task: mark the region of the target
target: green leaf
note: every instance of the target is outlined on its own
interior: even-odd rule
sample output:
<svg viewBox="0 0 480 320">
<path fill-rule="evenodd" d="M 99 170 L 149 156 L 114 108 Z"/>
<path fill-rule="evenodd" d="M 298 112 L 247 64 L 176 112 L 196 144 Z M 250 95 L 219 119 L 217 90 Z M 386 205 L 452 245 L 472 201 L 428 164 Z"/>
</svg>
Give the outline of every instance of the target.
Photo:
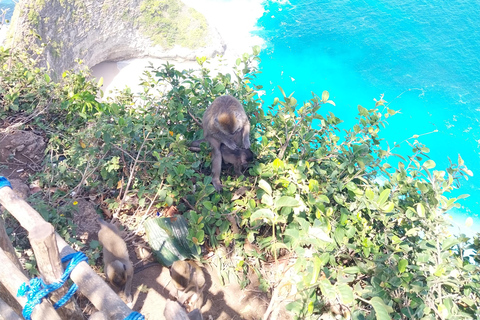
<svg viewBox="0 0 480 320">
<path fill-rule="evenodd" d="M 327 91 L 323 91 L 322 94 L 322 101 L 325 102 L 329 99 L 329 92 Z"/>
<path fill-rule="evenodd" d="M 213 207 L 212 202 L 208 201 L 203 201 L 202 203 L 205 208 L 209 210 L 212 210 Z"/>
<path fill-rule="evenodd" d="M 168 267 L 175 261 L 191 258 L 197 255 L 197 248 L 188 240 L 188 226 L 185 218 L 181 215 L 176 215 L 175 219 L 167 218 L 154 218 L 146 220 L 144 224 L 145 229 L 149 245 L 151 246 L 154 255 L 160 263 Z"/>
<path fill-rule="evenodd" d="M 320 281 L 320 285 L 319 286 L 324 297 L 330 300 L 332 300 L 336 298 L 336 294 L 334 286 L 332 285 L 328 279 L 325 278 Z"/>
<path fill-rule="evenodd" d="M 312 279 L 310 283 L 310 284 L 314 284 L 317 280 L 320 273 L 321 267 L 322 267 L 322 263 L 321 259 L 317 256 L 314 256 L 314 269 L 312 273 Z"/>
<path fill-rule="evenodd" d="M 352 287 L 351 287 L 347 284 L 340 284 L 337 289 L 338 289 L 339 294 L 340 298 L 342 304 L 350 305 L 354 300 L 354 296 Z"/>
<path fill-rule="evenodd" d="M 459 239 L 455 238 L 446 238 L 442 243 L 442 248 L 443 250 L 447 250 L 451 248 L 452 246 L 456 245 L 461 242 Z"/>
<path fill-rule="evenodd" d="M 272 165 L 275 170 L 277 170 L 284 167 L 284 162 L 281 160 L 277 158 L 273 161 Z"/>
<path fill-rule="evenodd" d="M 390 201 L 385 204 L 385 205 L 380 208 L 386 213 L 392 212 L 394 208 L 394 203 Z"/>
<path fill-rule="evenodd" d="M 370 301 L 371 304 L 375 311 L 377 320 L 391 320 L 391 318 L 388 311 L 387 306 L 380 297 L 373 297 Z"/>
<path fill-rule="evenodd" d="M 262 189 L 268 194 L 271 195 L 272 193 L 272 189 L 268 182 L 262 179 L 258 182 L 258 186 Z"/>
<path fill-rule="evenodd" d="M 369 188 L 368 187 L 365 191 L 365 196 L 366 196 L 368 200 L 372 201 L 374 198 L 374 192 Z"/>
<path fill-rule="evenodd" d="M 318 201 L 322 202 L 327 203 L 329 202 L 329 198 L 325 195 L 319 195 L 317 199 Z"/>
<path fill-rule="evenodd" d="M 391 189 L 384 189 L 386 190 L 382 191 L 378 199 L 377 200 L 377 205 L 381 207 L 386 201 L 389 197 Z"/>
<path fill-rule="evenodd" d="M 434 161 L 432 160 L 428 160 L 424 162 L 423 166 L 427 169 L 431 169 L 435 167 L 436 165 Z"/>
<path fill-rule="evenodd" d="M 296 207 L 300 205 L 299 201 L 292 197 L 288 196 L 284 196 L 280 198 L 275 202 L 275 206 L 276 208 L 287 207 Z"/>
<path fill-rule="evenodd" d="M 425 209 L 423 205 L 421 204 L 423 203 L 418 203 L 417 206 L 417 213 L 421 218 L 425 217 Z"/>
<path fill-rule="evenodd" d="M 439 306 L 438 304 L 438 311 L 442 317 L 442 319 L 446 319 L 448 317 L 449 313 L 448 309 L 444 304 L 440 304 Z"/>
<path fill-rule="evenodd" d="M 266 194 L 263 194 L 262 197 L 262 203 L 270 207 L 273 206 L 274 202 L 273 204 L 273 199 L 270 195 Z"/>
<path fill-rule="evenodd" d="M 470 197 L 470 195 L 468 194 L 463 194 L 461 195 L 456 198 L 457 200 L 464 199 Z"/>
<path fill-rule="evenodd" d="M 271 222 L 274 218 L 274 213 L 272 210 L 268 209 L 260 209 L 256 211 L 251 215 L 250 220 L 266 219 Z"/>
<path fill-rule="evenodd" d="M 213 93 L 217 94 L 219 93 L 223 93 L 225 90 L 225 86 L 221 83 L 220 83 L 216 85 L 213 90 Z"/>
<path fill-rule="evenodd" d="M 322 229 L 313 227 L 310 227 L 308 231 L 309 236 L 318 238 L 319 239 L 323 241 L 331 243 L 333 241 Z"/>
<path fill-rule="evenodd" d="M 405 271 L 408 264 L 408 261 L 405 259 L 401 259 L 398 264 L 398 270 L 401 274 L 402 273 Z"/>
<path fill-rule="evenodd" d="M 285 308 L 286 308 L 286 310 L 290 311 L 295 314 L 301 314 L 299 313 L 304 312 L 303 310 L 304 306 L 303 302 L 295 301 L 288 303 Z"/>
<path fill-rule="evenodd" d="M 344 273 L 349 274 L 355 274 L 360 272 L 360 268 L 356 266 L 352 267 L 348 267 L 344 269 L 343 270 Z"/>
</svg>

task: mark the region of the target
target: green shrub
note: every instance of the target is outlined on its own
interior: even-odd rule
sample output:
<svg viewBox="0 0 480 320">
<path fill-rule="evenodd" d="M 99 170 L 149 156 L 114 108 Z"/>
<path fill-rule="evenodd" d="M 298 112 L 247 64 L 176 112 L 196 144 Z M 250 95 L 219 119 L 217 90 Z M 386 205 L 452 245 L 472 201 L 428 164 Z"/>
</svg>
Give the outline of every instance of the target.
<svg viewBox="0 0 480 320">
<path fill-rule="evenodd" d="M 448 193 L 460 179 L 471 174 L 461 158 L 445 170 L 433 170 L 436 164 L 426 156 L 429 151 L 416 135 L 406 141 L 412 148 L 412 154 L 403 158 L 382 143 L 381 130 L 396 112 L 386 106 L 382 96 L 373 106 L 358 107 L 357 124 L 345 132 L 339 129 L 340 119 L 332 113 L 322 114 L 322 104 L 331 103 L 327 91 L 302 103 L 280 89 L 281 95 L 271 106 L 262 105 L 255 82 L 258 48 L 254 48 L 254 55 L 245 54 L 239 59 L 234 73 L 212 75 L 206 67 L 208 61 L 199 57 L 199 71 L 178 71 L 169 64 L 145 72 L 142 93 L 136 97 L 126 90 L 109 102 L 97 102 L 97 85 L 88 80 L 88 74 L 67 72 L 59 83 L 53 83 L 43 70 L 34 68 L 33 63 L 22 63 L 24 58 L 1 50 L 0 61 L 4 66 L 10 57 L 13 63 L 0 70 L 1 117 L 38 113 L 33 123 L 46 131 L 49 141 L 44 171 L 38 175 L 44 186 L 61 185 L 63 200 L 74 196 L 102 196 L 118 214 L 134 210 L 145 215 L 173 205 L 189 220 L 189 238 L 195 245 L 226 246 L 232 249 L 234 259 L 219 255 L 213 261 L 230 266 L 228 270 L 245 286 L 250 272 L 264 275 L 261 288 L 273 290 L 273 302 L 290 301 L 288 308 L 300 319 L 334 316 L 357 319 L 470 319 L 479 317 L 479 268 L 469 258 L 478 262 L 478 237 L 470 244 L 468 238 L 451 236 L 447 230 L 449 223 L 445 216 L 465 196 L 449 197 Z M 203 136 L 198 122 L 207 106 L 221 94 L 232 94 L 242 101 L 252 125 L 252 149 L 257 156 L 244 181 L 224 173 L 221 178 L 226 187 L 221 194 L 216 193 L 211 183 L 208 147 L 195 154 L 188 149 L 189 142 Z M 275 262 L 285 266 L 269 273 L 262 269 L 262 261 Z M 221 279 L 231 278 L 223 269 Z M 48 112 L 37 112 L 47 106 Z"/>
</svg>

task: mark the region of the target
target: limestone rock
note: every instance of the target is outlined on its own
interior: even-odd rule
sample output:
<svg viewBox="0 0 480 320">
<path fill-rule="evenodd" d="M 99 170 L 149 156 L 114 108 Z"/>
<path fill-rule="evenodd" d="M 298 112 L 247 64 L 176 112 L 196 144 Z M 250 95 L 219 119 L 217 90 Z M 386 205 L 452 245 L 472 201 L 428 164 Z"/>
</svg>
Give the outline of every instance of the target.
<svg viewBox="0 0 480 320">
<path fill-rule="evenodd" d="M 76 59 L 81 59 L 88 68 L 105 61 L 119 61 L 129 59 L 146 57 L 194 60 L 196 56 L 205 56 L 212 57 L 225 51 L 225 44 L 216 30 L 208 24 L 203 15 L 185 5 L 179 0 L 87 0 L 83 1 L 65 0 L 23 0 L 16 5 L 6 44 L 9 47 L 21 50 L 31 50 L 39 47 L 42 43 L 46 44 L 41 66 L 49 65 L 53 76 L 59 77 L 64 71 L 77 68 Z"/>
</svg>

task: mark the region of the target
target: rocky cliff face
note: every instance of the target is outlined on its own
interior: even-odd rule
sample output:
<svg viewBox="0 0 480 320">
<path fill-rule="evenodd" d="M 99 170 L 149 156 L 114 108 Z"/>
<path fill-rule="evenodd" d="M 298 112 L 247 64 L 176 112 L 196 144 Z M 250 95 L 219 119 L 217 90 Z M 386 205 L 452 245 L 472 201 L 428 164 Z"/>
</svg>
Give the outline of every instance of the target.
<svg viewBox="0 0 480 320">
<path fill-rule="evenodd" d="M 24 0 L 17 3 L 7 39 L 7 46 L 15 49 L 32 51 L 44 45 L 45 53 L 39 63 L 43 66 L 49 65 L 53 75 L 59 76 L 66 70 L 77 67 L 76 59 L 81 59 L 87 66 L 91 67 L 103 61 L 115 61 L 143 57 L 193 59 L 197 56 L 212 56 L 224 52 L 225 46 L 217 31 L 210 27 L 204 17 L 192 8 L 188 8 L 178 0 Z"/>
</svg>

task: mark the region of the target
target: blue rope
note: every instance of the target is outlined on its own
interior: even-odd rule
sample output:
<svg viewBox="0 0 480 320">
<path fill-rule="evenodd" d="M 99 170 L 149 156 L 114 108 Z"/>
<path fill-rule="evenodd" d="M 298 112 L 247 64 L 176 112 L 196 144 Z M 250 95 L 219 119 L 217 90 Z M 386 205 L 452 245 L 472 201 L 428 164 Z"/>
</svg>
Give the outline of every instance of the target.
<svg viewBox="0 0 480 320">
<path fill-rule="evenodd" d="M 68 279 L 72 271 L 82 261 L 88 262 L 88 259 L 84 253 L 80 252 L 76 252 L 66 256 L 61 259 L 62 263 L 71 260 L 67 266 L 64 273 L 59 281 L 46 285 L 44 281 L 40 278 L 34 278 L 30 280 L 29 285 L 23 283 L 17 292 L 17 296 L 27 296 L 27 302 L 24 307 L 22 314 L 26 320 L 31 320 L 31 315 L 36 305 L 41 303 L 41 300 L 52 292 L 60 288 Z M 65 304 L 73 295 L 76 291 L 78 287 L 76 284 L 73 284 L 65 295 L 58 302 L 54 304 L 54 308 L 57 309 Z"/>
<path fill-rule="evenodd" d="M 135 311 L 131 313 L 123 320 L 145 320 L 145 317 L 141 314 Z"/>
<path fill-rule="evenodd" d="M 12 188 L 11 184 L 10 183 L 7 178 L 6 178 L 2 176 L 0 176 L 0 189 L 4 187 L 8 187 Z"/>
</svg>

